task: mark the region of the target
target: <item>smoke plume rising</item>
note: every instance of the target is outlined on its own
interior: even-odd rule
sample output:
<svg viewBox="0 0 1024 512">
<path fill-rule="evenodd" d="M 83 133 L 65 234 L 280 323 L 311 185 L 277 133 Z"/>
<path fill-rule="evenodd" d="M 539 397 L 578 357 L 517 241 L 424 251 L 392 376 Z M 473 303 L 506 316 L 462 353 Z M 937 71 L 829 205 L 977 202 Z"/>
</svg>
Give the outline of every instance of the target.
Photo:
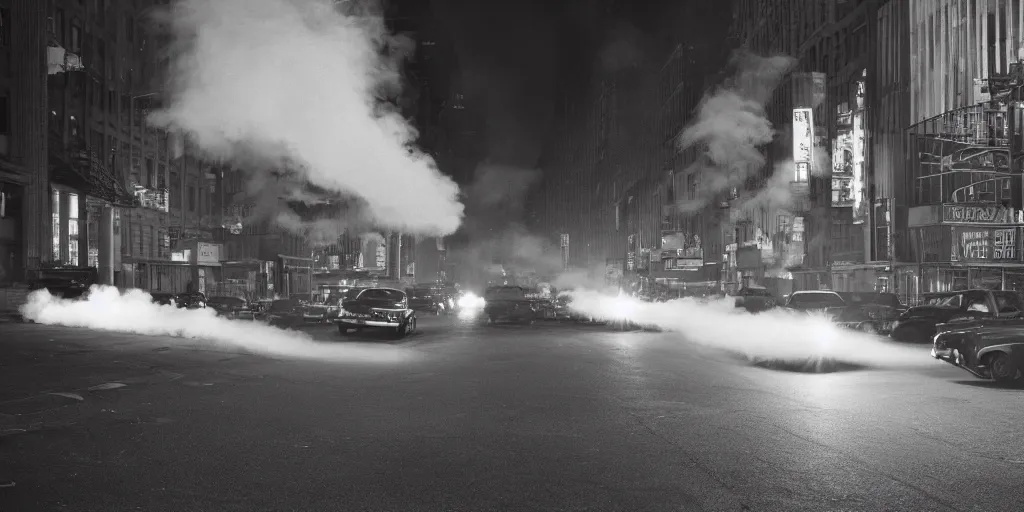
<svg viewBox="0 0 1024 512">
<path fill-rule="evenodd" d="M 417 133 L 392 102 L 401 90 L 401 61 L 410 53 L 410 42 L 389 35 L 382 19 L 360 0 L 337 3 L 330 0 L 180 0 L 164 18 L 174 38 L 168 106 L 150 115 L 149 122 L 164 129 L 185 131 L 207 159 L 231 163 L 247 173 L 257 192 L 256 203 L 272 210 L 281 210 L 279 189 L 298 190 L 310 183 L 326 193 L 355 197 L 345 215 L 347 222 L 427 235 L 451 234 L 459 227 L 463 213 L 456 183 L 440 173 L 433 159 L 415 147 Z M 326 225 L 308 226 L 301 216 L 285 214 L 274 219 L 302 235 L 307 228 L 323 232 Z M 263 201 L 270 192 L 275 200 Z"/>
<path fill-rule="evenodd" d="M 149 294 L 140 290 L 130 290 L 122 294 L 117 288 L 93 285 L 87 300 L 70 300 L 54 297 L 44 289 L 32 293 L 20 310 L 25 319 L 44 324 L 97 329 L 147 335 L 163 335 L 197 339 L 218 346 L 232 347 L 267 355 L 292 358 L 342 362 L 396 363 L 412 359 L 412 352 L 393 346 L 359 346 L 348 344 L 319 343 L 304 333 L 283 330 L 253 321 L 235 321 L 215 316 L 212 309 L 191 310 L 153 303 Z"/>
<path fill-rule="evenodd" d="M 731 63 L 738 69 L 732 79 L 706 96 L 698 107 L 695 120 L 683 130 L 678 139 L 678 149 L 685 150 L 693 147 L 703 149 L 701 158 L 692 167 L 691 172 L 695 172 L 697 187 L 695 197 L 679 203 L 678 208 L 685 213 L 700 210 L 720 194 L 734 188 L 742 188 L 745 181 L 765 167 L 765 158 L 761 151 L 762 146 L 771 143 L 775 135 L 774 127 L 767 117 L 765 105 L 782 79 L 793 67 L 795 59 L 786 56 L 762 57 L 746 53 L 737 53 Z"/>
<path fill-rule="evenodd" d="M 614 296 L 587 290 L 571 292 L 571 309 L 604 320 L 629 320 L 644 325 L 654 325 L 666 330 L 680 333 L 687 341 L 744 355 L 752 359 L 794 362 L 818 359 L 825 359 L 880 368 L 902 368 L 934 365 L 934 361 L 918 348 L 888 343 L 868 334 L 842 329 L 823 316 L 803 315 L 783 310 L 774 310 L 753 315 L 725 301 L 702 303 L 688 297 L 663 303 L 650 303 L 628 296 Z"/>
</svg>

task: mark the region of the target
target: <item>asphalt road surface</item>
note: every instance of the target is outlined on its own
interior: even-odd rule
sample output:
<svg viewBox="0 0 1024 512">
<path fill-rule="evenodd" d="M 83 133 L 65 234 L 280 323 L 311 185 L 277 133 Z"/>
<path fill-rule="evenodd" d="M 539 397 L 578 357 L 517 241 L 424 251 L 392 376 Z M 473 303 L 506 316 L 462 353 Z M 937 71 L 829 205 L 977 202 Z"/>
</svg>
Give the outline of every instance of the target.
<svg viewBox="0 0 1024 512">
<path fill-rule="evenodd" d="M 0 468 L 17 486 L 0 490 L 0 511 L 520 511 L 599 510 L 634 511 L 906 511 L 927 510 L 1018 511 L 1024 508 L 1024 391 L 994 388 L 942 362 L 913 371 L 857 371 L 822 375 L 789 373 L 737 364 L 732 358 L 686 344 L 675 334 L 613 331 L 577 326 L 481 326 L 450 318 L 421 321 L 421 332 L 400 344 L 374 340 L 342 341 L 333 330 L 316 330 L 315 337 L 343 352 L 351 347 L 405 354 L 406 358 L 329 362 L 270 357 L 168 337 L 150 337 L 30 324 L 0 324 Z"/>
</svg>

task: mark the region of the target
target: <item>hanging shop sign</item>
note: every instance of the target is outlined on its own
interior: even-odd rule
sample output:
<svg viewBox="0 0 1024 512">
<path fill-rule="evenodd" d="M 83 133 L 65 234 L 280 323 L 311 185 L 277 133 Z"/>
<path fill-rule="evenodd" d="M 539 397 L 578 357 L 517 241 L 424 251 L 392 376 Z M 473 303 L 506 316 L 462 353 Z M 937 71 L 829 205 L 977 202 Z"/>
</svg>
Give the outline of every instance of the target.
<svg viewBox="0 0 1024 512">
<path fill-rule="evenodd" d="M 1024 222 L 1024 212 L 1019 211 L 999 205 L 968 205 L 946 204 L 942 206 L 942 222 L 948 224 L 981 224 L 1010 225 Z"/>
<path fill-rule="evenodd" d="M 951 253 L 950 260 L 956 262 L 1014 262 L 1021 261 L 1021 245 L 1020 228 L 1015 227 L 1005 228 L 985 228 L 951 227 L 952 235 Z"/>
<path fill-rule="evenodd" d="M 197 243 L 196 259 L 196 263 L 200 265 L 220 265 L 221 244 Z"/>
</svg>

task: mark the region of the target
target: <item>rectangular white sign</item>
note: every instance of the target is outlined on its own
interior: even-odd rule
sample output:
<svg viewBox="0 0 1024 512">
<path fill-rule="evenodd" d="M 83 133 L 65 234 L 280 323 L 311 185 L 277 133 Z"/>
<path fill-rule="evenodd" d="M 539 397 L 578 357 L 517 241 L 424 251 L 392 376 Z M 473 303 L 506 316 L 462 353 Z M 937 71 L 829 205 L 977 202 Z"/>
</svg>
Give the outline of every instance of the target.
<svg viewBox="0 0 1024 512">
<path fill-rule="evenodd" d="M 799 108 L 793 110 L 793 154 L 794 162 L 798 164 L 802 163 L 806 163 L 810 164 L 813 160 L 812 156 L 813 148 L 813 138 L 814 134 L 813 113 L 812 109 L 808 108 Z"/>
</svg>

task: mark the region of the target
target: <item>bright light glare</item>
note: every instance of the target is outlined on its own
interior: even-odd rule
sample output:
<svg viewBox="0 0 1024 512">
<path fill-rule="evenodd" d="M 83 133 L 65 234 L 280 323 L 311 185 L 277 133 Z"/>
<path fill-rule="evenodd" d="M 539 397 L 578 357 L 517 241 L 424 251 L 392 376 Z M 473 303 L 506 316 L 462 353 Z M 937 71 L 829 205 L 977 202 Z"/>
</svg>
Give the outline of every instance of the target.
<svg viewBox="0 0 1024 512">
<path fill-rule="evenodd" d="M 463 296 L 459 298 L 458 304 L 461 309 L 469 310 L 476 309 L 482 309 L 486 303 L 485 299 L 476 295 L 471 292 L 466 292 Z"/>
</svg>

